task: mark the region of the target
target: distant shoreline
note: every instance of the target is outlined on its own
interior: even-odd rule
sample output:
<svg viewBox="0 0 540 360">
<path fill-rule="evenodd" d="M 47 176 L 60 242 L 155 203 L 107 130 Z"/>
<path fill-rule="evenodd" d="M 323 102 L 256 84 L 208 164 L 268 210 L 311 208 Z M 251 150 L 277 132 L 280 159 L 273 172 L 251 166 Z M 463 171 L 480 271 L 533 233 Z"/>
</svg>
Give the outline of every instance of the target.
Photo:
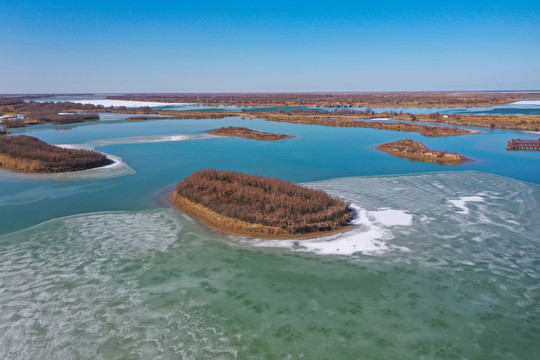
<svg viewBox="0 0 540 360">
<path fill-rule="evenodd" d="M 158 103 L 178 103 L 212 105 L 265 106 L 339 106 L 386 107 L 472 107 L 505 105 L 522 100 L 540 100 L 540 91 L 503 92 L 491 91 L 466 92 L 457 91 L 455 92 L 324 92 L 272 93 L 197 93 L 175 94 L 124 94 L 107 96 L 107 100 L 144 101 Z"/>
</svg>

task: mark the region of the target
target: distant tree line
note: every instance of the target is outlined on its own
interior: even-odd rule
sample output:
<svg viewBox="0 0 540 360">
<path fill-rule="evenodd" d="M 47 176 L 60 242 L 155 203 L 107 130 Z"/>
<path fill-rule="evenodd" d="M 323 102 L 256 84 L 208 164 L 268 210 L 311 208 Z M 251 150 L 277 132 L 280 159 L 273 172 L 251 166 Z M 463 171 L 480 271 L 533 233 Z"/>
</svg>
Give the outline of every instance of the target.
<svg viewBox="0 0 540 360">
<path fill-rule="evenodd" d="M 18 119 L 11 119 L 2 121 L 5 128 L 25 127 L 27 122 L 36 122 L 40 123 L 49 122 L 56 124 L 67 124 L 88 121 L 99 120 L 99 115 L 97 111 L 107 108 L 90 104 L 84 104 L 69 102 L 36 102 L 34 101 L 26 102 L 20 99 L 11 99 L 0 99 L 0 113 L 24 113 L 26 122 Z M 87 111 L 97 112 L 89 114 L 80 113 L 68 114 L 61 114 L 59 113 Z"/>
<path fill-rule="evenodd" d="M 18 128 L 22 128 L 26 126 L 26 122 L 24 120 L 20 119 L 6 119 L 1 122 L 1 126 L 2 125 L 4 129 Z"/>
<path fill-rule="evenodd" d="M 83 114 L 61 114 L 63 115 L 56 114 L 36 113 L 32 113 L 28 116 L 30 120 L 34 120 L 40 122 L 50 122 L 57 125 L 75 123 L 89 121 L 99 120 L 99 113 Z"/>
<path fill-rule="evenodd" d="M 109 96 L 108 99 L 139 101 L 168 102 L 214 104 L 257 105 L 284 105 L 315 104 L 332 106 L 341 105 L 386 106 L 484 106 L 505 104 L 522 99 L 538 99 L 538 93 L 531 92 L 513 93 L 481 92 L 396 92 L 376 93 L 370 92 L 368 93 L 217 93 L 195 94 L 191 93 L 177 94 L 132 94 Z"/>
</svg>

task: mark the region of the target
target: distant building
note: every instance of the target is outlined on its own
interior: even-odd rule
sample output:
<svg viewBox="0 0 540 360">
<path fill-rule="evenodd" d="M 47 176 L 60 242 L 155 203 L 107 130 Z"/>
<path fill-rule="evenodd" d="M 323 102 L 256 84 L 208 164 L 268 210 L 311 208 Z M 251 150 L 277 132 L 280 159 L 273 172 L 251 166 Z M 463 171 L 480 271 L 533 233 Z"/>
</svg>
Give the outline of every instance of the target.
<svg viewBox="0 0 540 360">
<path fill-rule="evenodd" d="M 540 151 L 540 137 L 538 140 L 520 139 L 513 139 L 507 143 L 507 150 L 510 151 Z"/>
</svg>

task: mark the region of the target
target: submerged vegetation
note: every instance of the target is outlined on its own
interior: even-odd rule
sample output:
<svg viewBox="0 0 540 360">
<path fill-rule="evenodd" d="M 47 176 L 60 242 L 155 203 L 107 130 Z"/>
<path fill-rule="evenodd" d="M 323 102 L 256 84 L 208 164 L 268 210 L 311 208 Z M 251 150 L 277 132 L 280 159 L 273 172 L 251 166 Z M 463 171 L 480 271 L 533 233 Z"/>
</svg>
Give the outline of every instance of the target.
<svg viewBox="0 0 540 360">
<path fill-rule="evenodd" d="M 242 127 L 235 127 L 232 126 L 228 127 L 224 127 L 217 129 L 209 130 L 205 132 L 216 135 L 229 136 L 251 139 L 260 140 L 279 140 L 294 137 L 291 135 L 265 132 L 261 131 L 253 130 L 248 128 Z"/>
<path fill-rule="evenodd" d="M 113 162 L 102 154 L 95 151 L 86 150 L 66 149 L 51 145 L 31 136 L 20 135 L 18 136 L 4 136 L 0 137 L 0 168 L 30 173 L 54 173 L 84 170 L 108 165 Z"/>
<path fill-rule="evenodd" d="M 433 163 L 457 165 L 472 160 L 457 153 L 449 153 L 446 151 L 440 151 L 429 149 L 422 143 L 409 139 L 405 139 L 394 142 L 379 145 L 378 148 L 388 153 L 396 156 L 414 160 Z"/>
<path fill-rule="evenodd" d="M 311 189 L 278 179 L 240 173 L 233 171 L 220 171 L 213 169 L 199 170 L 181 181 L 174 192 L 173 199 L 179 207 L 209 223 L 229 231 L 261 235 L 300 235 L 335 230 L 346 226 L 354 217 L 354 212 L 346 202 L 318 190 Z"/>
</svg>

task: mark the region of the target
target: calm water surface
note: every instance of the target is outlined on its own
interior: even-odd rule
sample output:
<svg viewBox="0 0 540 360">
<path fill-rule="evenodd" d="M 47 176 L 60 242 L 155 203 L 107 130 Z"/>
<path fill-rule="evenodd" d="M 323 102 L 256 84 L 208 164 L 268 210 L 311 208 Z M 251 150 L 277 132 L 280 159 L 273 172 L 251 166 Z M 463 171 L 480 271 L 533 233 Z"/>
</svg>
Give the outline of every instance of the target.
<svg viewBox="0 0 540 360">
<path fill-rule="evenodd" d="M 448 138 L 424 138 L 418 134 L 364 129 L 344 129 L 240 119 L 125 122 L 120 114 L 103 114 L 102 121 L 69 127 L 41 126 L 18 130 L 54 144 L 81 144 L 122 158 L 129 170 L 124 176 L 86 178 L 25 176 L 0 170 L 0 271 L 0 358 L 114 359 L 119 358 L 196 359 L 535 359 L 540 350 L 540 153 L 506 152 L 506 141 L 514 137 L 535 138 L 539 134 L 483 129 L 481 134 Z M 314 186 L 346 199 L 362 209 L 356 229 L 346 234 L 302 242 L 251 240 L 217 233 L 176 210 L 162 206 L 157 198 L 195 170 L 211 167 L 273 176 Z M 417 139 L 436 149 L 460 152 L 476 161 L 456 167 L 414 162 L 393 157 L 376 150 L 378 144 L 405 138 Z M 207 136 L 202 131 L 230 124 L 295 135 L 293 139 L 274 142 Z"/>
</svg>

